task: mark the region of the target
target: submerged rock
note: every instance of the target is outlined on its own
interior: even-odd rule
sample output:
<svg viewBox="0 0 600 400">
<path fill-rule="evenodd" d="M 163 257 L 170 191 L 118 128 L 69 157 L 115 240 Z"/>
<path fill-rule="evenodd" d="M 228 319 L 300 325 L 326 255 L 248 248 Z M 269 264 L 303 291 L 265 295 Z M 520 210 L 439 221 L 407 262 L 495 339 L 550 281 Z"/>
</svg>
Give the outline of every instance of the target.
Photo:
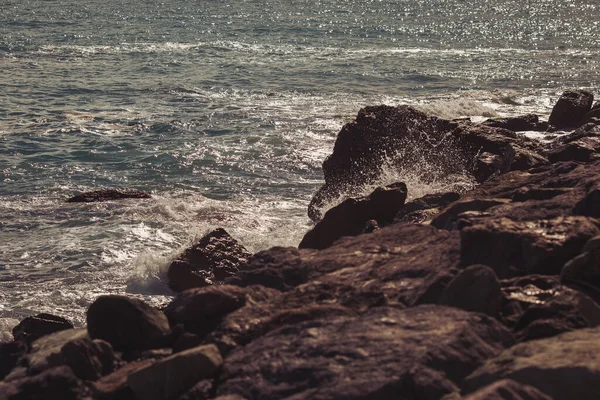
<svg viewBox="0 0 600 400">
<path fill-rule="evenodd" d="M 139 199 L 146 199 L 152 197 L 150 193 L 141 190 L 128 188 L 120 188 L 118 189 L 103 189 L 81 193 L 68 199 L 67 202 L 99 202 L 132 198 Z"/>
<path fill-rule="evenodd" d="M 221 283 L 236 273 L 239 265 L 247 260 L 251 255 L 239 242 L 232 237 L 222 228 L 218 228 L 201 238 L 170 264 L 168 271 L 169 288 L 177 292 L 197 287 L 201 287 L 217 283 Z"/>
</svg>

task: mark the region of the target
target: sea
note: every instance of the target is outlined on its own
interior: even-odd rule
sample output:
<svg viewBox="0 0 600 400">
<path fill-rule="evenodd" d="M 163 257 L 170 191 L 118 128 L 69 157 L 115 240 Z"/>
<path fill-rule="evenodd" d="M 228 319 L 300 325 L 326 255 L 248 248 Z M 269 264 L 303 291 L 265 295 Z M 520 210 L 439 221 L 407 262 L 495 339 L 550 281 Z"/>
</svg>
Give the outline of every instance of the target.
<svg viewBox="0 0 600 400">
<path fill-rule="evenodd" d="M 43 312 L 64 316 L 78 326 L 84 325 L 87 306 L 102 294 L 122 294 L 137 297 L 159 307 L 173 297 L 164 280 L 168 263 L 195 239 L 221 226 L 253 253 L 274 246 L 296 246 L 312 225 L 307 215 L 307 204 L 323 181 L 321 163 L 332 150 L 338 132 L 363 106 L 408 104 L 443 118 L 469 117 L 475 120 L 534 112 L 546 119 L 564 89 L 586 89 L 600 96 L 600 2 L 594 0 L 251 0 L 0 0 L 0 341 L 11 340 L 10 329 L 24 317 Z M 375 185 L 405 180 L 411 198 L 445 190 L 458 182 L 423 182 L 420 178 L 424 166 L 416 165 L 409 171 L 386 171 Z M 82 191 L 124 187 L 151 191 L 153 199 L 76 204 L 64 200 Z"/>
</svg>

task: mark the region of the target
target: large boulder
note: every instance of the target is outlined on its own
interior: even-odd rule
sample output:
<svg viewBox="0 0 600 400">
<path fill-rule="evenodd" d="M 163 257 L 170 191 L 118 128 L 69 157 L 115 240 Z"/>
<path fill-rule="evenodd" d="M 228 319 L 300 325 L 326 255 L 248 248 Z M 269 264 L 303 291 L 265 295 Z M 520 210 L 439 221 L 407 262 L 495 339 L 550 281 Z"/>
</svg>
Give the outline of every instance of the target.
<svg viewBox="0 0 600 400">
<path fill-rule="evenodd" d="M 550 124 L 558 128 L 578 127 L 583 121 L 584 116 L 591 110 L 594 97 L 591 93 L 584 91 L 565 91 L 558 100 L 553 109 L 549 119 Z"/>
<path fill-rule="evenodd" d="M 392 222 L 395 216 L 403 206 L 407 196 L 407 189 L 405 183 L 395 183 L 384 188 L 380 186 L 368 196 L 356 199 L 350 198 L 328 211 L 322 220 L 318 222 L 314 228 L 306 234 L 298 247 L 303 248 L 323 249 L 330 246 L 333 242 L 343 236 L 355 236 L 363 232 L 368 221 L 373 220 L 380 226 L 386 225 Z"/>
<path fill-rule="evenodd" d="M 566 333 L 554 337 L 517 344 L 491 359 L 465 379 L 463 387 L 467 392 L 476 390 L 501 379 L 510 379 L 526 385 L 533 386 L 555 400 L 591 400 L 596 399 L 600 389 L 600 328 L 588 328 Z"/>
<path fill-rule="evenodd" d="M 117 189 L 103 189 L 80 193 L 68 199 L 67 202 L 101 202 L 114 200 L 131 199 L 147 199 L 152 197 L 150 193 L 141 190 L 129 188 L 119 188 Z"/>
<path fill-rule="evenodd" d="M 239 242 L 232 237 L 221 227 L 204 236 L 173 261 L 169 267 L 168 272 L 169 287 L 174 291 L 179 292 L 196 287 L 201 287 L 222 282 L 229 277 L 235 274 L 239 265 L 247 260 L 251 255 Z"/>
<path fill-rule="evenodd" d="M 92 340 L 88 338 L 82 338 L 69 341 L 61 348 L 60 353 L 63 359 L 64 364 L 70 367 L 78 378 L 88 381 L 94 381 L 103 376 L 111 373 L 117 364 L 117 358 L 112 349 L 112 346 L 107 342 L 98 339 Z"/>
<path fill-rule="evenodd" d="M 87 312 L 87 328 L 91 339 L 101 339 L 108 342 L 117 349 L 145 349 L 159 346 L 163 337 L 169 333 L 169 326 L 167 318 L 163 312 L 157 310 L 140 300 L 116 295 L 100 296 L 90 306 Z"/>
<path fill-rule="evenodd" d="M 62 317 L 46 313 L 42 313 L 37 315 L 25 318 L 16 326 L 12 330 L 13 337 L 17 341 L 22 341 L 28 344 L 28 345 L 39 338 L 45 335 L 63 330 L 74 328 L 73 324 L 64 318 Z"/>
<path fill-rule="evenodd" d="M 248 399 L 308 398 L 314 399 L 355 398 L 390 399 L 409 397 L 418 400 L 436 400 L 456 390 L 461 380 L 488 358 L 497 354 L 504 348 L 512 344 L 512 336 L 503 326 L 492 318 L 452 308 L 428 305 L 399 310 L 391 307 L 374 308 L 359 316 L 327 317 L 284 326 L 233 352 L 226 358 L 217 391 L 219 395 L 236 394 Z"/>
</svg>

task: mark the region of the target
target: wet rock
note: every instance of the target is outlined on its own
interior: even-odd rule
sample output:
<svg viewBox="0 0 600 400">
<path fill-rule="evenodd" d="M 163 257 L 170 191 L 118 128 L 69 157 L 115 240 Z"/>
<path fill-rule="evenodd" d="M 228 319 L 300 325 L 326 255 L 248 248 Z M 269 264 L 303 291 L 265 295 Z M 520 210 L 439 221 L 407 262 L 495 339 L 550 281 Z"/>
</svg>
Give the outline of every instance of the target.
<svg viewBox="0 0 600 400">
<path fill-rule="evenodd" d="M 23 342 L 17 341 L 10 342 L 0 343 L 0 381 L 4 379 L 12 370 L 16 365 L 18 360 L 26 354 L 27 350 L 27 346 Z"/>
<path fill-rule="evenodd" d="M 92 341 L 88 338 L 82 338 L 73 340 L 67 343 L 61 348 L 60 352 L 65 364 L 71 368 L 78 378 L 89 381 L 94 381 L 103 376 L 112 372 L 117 362 L 117 359 L 109 343 L 98 339 Z"/>
<path fill-rule="evenodd" d="M 459 200 L 453 203 L 432 220 L 431 225 L 439 229 L 454 230 L 458 229 L 457 222 L 460 214 L 470 211 L 485 211 L 491 208 L 510 202 L 510 200 L 501 198 L 497 199 L 492 198 L 490 199 L 471 199 Z"/>
<path fill-rule="evenodd" d="M 558 128 L 578 127 L 582 124 L 583 118 L 591 108 L 594 96 L 590 93 L 585 91 L 565 91 L 558 100 L 554 107 L 549 118 L 549 123 Z"/>
<path fill-rule="evenodd" d="M 27 354 L 18 361 L 17 366 L 5 379 L 10 380 L 23 378 L 27 375 L 31 376 L 52 368 L 59 366 L 64 365 L 64 361 L 61 355 L 61 350 L 64 345 L 70 341 L 87 337 L 87 331 L 84 329 L 69 329 L 46 335 L 37 340 L 32 343 L 28 354 Z"/>
<path fill-rule="evenodd" d="M 196 287 L 201 287 L 222 282 L 229 277 L 235 274 L 239 265 L 247 260 L 251 255 L 240 243 L 233 238 L 223 228 L 218 228 L 203 237 L 172 262 L 168 270 L 169 287 L 177 292 Z"/>
<path fill-rule="evenodd" d="M 218 349 L 213 345 L 206 345 L 187 350 L 173 355 L 130 374 L 127 379 L 128 384 L 138 398 L 149 400 L 159 400 L 177 398 L 193 387 L 197 382 L 214 376 L 222 365 L 223 361 Z"/>
<path fill-rule="evenodd" d="M 462 399 L 465 400 L 552 400 L 552 398 L 532 386 L 524 385 L 509 379 L 504 379 L 493 383 Z"/>
<path fill-rule="evenodd" d="M 50 314 L 42 313 L 35 316 L 25 318 L 16 326 L 12 329 L 13 336 L 16 341 L 22 341 L 28 344 L 28 345 L 39 338 L 45 335 L 63 330 L 70 329 L 74 327 L 69 321 L 64 318 Z"/>
<path fill-rule="evenodd" d="M 394 222 L 398 222 L 421 223 L 438 214 L 440 210 L 451 203 L 456 201 L 460 198 L 460 194 L 456 192 L 445 192 L 441 193 L 429 194 L 406 203 L 399 211 L 394 218 Z"/>
<path fill-rule="evenodd" d="M 480 263 L 491 266 L 500 278 L 534 273 L 549 274 L 559 274 L 564 264 L 579 253 L 589 238 L 600 235 L 600 228 L 597 221 L 583 217 L 569 217 L 556 218 L 551 220 L 523 221 L 514 221 L 507 218 L 486 218 L 472 220 L 471 225 L 461 229 L 461 259 L 464 265 Z"/>
<path fill-rule="evenodd" d="M 572 399 L 589 400 L 595 399 L 600 388 L 600 365 L 598 361 L 599 353 L 600 328 L 588 328 L 562 334 L 554 337 L 517 344 L 491 359 L 465 379 L 463 386 L 466 392 L 474 391 L 501 379 L 510 379 L 526 385 L 533 386 L 555 400 L 568 400 Z"/>
<path fill-rule="evenodd" d="M 91 387 L 95 398 L 99 400 L 130 400 L 135 399 L 135 395 L 127 383 L 127 379 L 129 375 L 152 364 L 155 360 L 144 360 L 140 361 L 135 361 L 126 364 L 112 373 L 92 383 Z"/>
<path fill-rule="evenodd" d="M 319 319 L 282 327 L 231 353 L 226 359 L 217 395 L 236 394 L 248 398 L 283 398 L 295 396 L 316 399 L 343 398 L 371 398 L 386 399 L 408 394 L 418 399 L 437 399 L 456 390 L 457 383 L 485 360 L 512 343 L 511 334 L 496 321 L 480 314 L 468 313 L 458 309 L 435 306 L 421 306 L 402 310 L 388 307 L 374 308 L 360 316 Z"/>
<path fill-rule="evenodd" d="M 481 124 L 488 126 L 506 129 L 513 131 L 534 131 L 539 130 L 539 117 L 534 114 L 528 114 L 515 117 L 500 118 L 488 119 Z"/>
<path fill-rule="evenodd" d="M 91 304 L 87 312 L 87 326 L 90 337 L 94 339 L 101 339 L 108 342 L 117 349 L 127 348 L 132 349 L 145 349 L 155 347 L 165 335 L 169 334 L 169 325 L 166 316 L 161 312 L 153 308 L 140 300 L 116 295 L 100 296 Z"/>
<path fill-rule="evenodd" d="M 35 376 L 12 381 L 7 383 L 0 382 L 0 398 L 14 400 L 45 400 L 50 399 L 73 400 L 92 400 L 91 394 L 89 390 L 73 373 L 69 367 L 61 366 L 43 372 Z"/>
<path fill-rule="evenodd" d="M 146 199 L 152 197 L 150 193 L 136 189 L 126 188 L 119 188 L 117 189 L 104 189 L 81 193 L 68 199 L 67 202 L 100 202 L 133 198 L 138 199 Z"/>
<path fill-rule="evenodd" d="M 566 282 L 580 282 L 598 287 L 600 287 L 600 236 L 596 236 L 588 241 L 583 248 L 580 254 L 565 264 L 561 272 L 561 279 Z"/>
<path fill-rule="evenodd" d="M 498 315 L 501 308 L 503 297 L 500 283 L 496 275 L 492 269 L 483 265 L 473 265 L 463 270 L 451 281 L 447 285 L 442 293 L 439 304 L 460 308 L 467 311 L 479 312 L 494 316 Z"/>
<path fill-rule="evenodd" d="M 333 242 L 343 236 L 355 236 L 363 232 L 368 221 L 375 220 L 379 226 L 386 225 L 392 222 L 394 217 L 404 204 L 407 194 L 407 189 L 405 183 L 396 183 L 383 188 L 378 188 L 367 197 L 355 199 L 351 198 L 346 200 L 326 213 L 323 219 L 310 231 L 304 237 L 298 247 L 303 248 L 323 249 L 330 246 Z"/>
</svg>

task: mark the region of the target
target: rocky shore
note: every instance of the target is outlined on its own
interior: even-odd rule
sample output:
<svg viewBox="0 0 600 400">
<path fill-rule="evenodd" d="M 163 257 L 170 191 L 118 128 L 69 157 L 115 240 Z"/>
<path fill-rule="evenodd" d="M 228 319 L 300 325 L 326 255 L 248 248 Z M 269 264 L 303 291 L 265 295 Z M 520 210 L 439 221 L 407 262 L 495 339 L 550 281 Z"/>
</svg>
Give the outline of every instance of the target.
<svg viewBox="0 0 600 400">
<path fill-rule="evenodd" d="M 600 392 L 600 219 L 600 106 L 589 92 L 571 91 L 559 98 L 547 123 L 535 115 L 489 120 L 479 124 L 466 120 L 444 120 L 405 106 L 365 107 L 339 134 L 332 154 L 323 163 L 325 182 L 309 206 L 309 215 L 316 223 L 297 248 L 274 248 L 252 255 L 221 228 L 207 235 L 174 261 L 168 273 L 170 287 L 179 293 L 165 309 L 157 310 L 138 300 L 120 296 L 101 296 L 87 310 L 87 328 L 74 328 L 67 320 L 46 313 L 24 319 L 13 331 L 14 341 L 0 344 L 0 399 L 190 400 L 292 399 L 539 400 L 597 399 Z M 403 181 L 375 189 L 367 197 L 358 195 L 380 175 L 383 167 L 404 169 L 422 165 L 434 166 L 423 171 L 423 179 L 433 181 L 458 174 L 473 181 L 474 190 L 430 194 L 407 202 L 411 189 Z M 111 194 L 96 192 L 71 201 L 98 201 L 111 199 Z M 346 200 L 323 213 L 323 207 L 338 197 Z M 113 199 L 147 194 L 115 192 Z M 541 139 L 529 139 L 523 132 L 537 132 Z"/>
</svg>

